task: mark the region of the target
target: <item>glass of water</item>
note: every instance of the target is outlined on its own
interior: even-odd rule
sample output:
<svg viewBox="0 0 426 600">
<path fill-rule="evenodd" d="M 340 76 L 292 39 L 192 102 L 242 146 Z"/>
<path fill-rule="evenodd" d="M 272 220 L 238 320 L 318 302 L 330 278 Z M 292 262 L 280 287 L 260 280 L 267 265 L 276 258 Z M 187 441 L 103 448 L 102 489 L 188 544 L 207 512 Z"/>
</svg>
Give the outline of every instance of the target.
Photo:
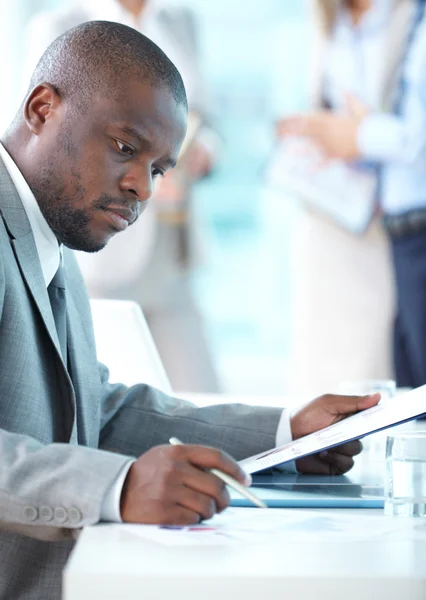
<svg viewBox="0 0 426 600">
<path fill-rule="evenodd" d="M 386 464 L 385 487 L 385 515 L 409 516 L 416 517 L 426 517 L 426 431 L 406 431 L 388 435 L 386 441 Z"/>
</svg>

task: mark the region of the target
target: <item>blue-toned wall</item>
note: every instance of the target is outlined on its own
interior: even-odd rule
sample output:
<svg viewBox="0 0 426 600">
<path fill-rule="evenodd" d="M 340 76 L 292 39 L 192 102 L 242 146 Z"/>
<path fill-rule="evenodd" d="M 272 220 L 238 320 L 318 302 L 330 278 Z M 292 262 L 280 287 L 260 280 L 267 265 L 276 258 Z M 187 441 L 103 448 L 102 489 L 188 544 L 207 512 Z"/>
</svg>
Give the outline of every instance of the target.
<svg viewBox="0 0 426 600">
<path fill-rule="evenodd" d="M 263 167 L 273 149 L 273 122 L 277 115 L 300 108 L 305 105 L 306 27 L 306 3 L 300 1 L 272 0 L 245 2 L 238 0 L 219 0 L 211 3 L 191 0 L 201 18 L 205 64 L 215 94 L 218 124 L 225 140 L 222 163 L 213 180 L 198 186 L 197 205 L 207 243 L 206 259 L 193 278 L 200 304 L 208 318 L 209 330 L 224 383 L 229 390 L 244 393 L 261 393 L 266 390 L 275 393 L 286 393 L 286 372 L 292 341 L 291 284 L 297 259 L 292 252 L 298 214 L 297 207 L 288 199 L 274 196 L 264 188 Z"/>
</svg>

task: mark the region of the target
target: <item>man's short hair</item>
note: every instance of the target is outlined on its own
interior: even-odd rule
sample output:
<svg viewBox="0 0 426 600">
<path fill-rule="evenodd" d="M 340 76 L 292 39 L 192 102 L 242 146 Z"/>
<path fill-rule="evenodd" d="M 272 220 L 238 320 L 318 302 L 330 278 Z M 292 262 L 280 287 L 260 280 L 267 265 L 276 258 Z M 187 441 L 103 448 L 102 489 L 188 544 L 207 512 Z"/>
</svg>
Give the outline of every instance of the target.
<svg viewBox="0 0 426 600">
<path fill-rule="evenodd" d="M 118 23 L 105 21 L 90 21 L 70 29 L 51 43 L 36 66 L 30 81 L 30 90 L 44 81 L 52 84 L 64 99 L 69 99 L 78 109 L 83 110 L 95 95 L 114 96 L 120 92 L 120 85 L 131 78 L 136 78 L 158 87 L 165 87 L 170 91 L 177 103 L 187 106 L 186 92 L 180 73 L 163 51 L 151 40 L 133 28 Z"/>
</svg>

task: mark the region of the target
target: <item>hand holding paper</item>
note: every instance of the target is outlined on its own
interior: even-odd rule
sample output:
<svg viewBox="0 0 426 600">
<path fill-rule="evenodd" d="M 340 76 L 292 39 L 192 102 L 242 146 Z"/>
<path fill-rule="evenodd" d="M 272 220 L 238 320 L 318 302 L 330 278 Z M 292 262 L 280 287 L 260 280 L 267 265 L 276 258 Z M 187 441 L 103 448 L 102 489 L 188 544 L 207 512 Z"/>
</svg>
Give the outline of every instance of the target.
<svg viewBox="0 0 426 600">
<path fill-rule="evenodd" d="M 292 435 L 294 440 L 334 424 L 354 414 L 377 405 L 381 397 L 380 393 L 360 396 L 325 394 L 294 410 L 291 417 L 291 425 Z"/>
<path fill-rule="evenodd" d="M 305 461 L 301 464 L 299 460 L 308 457 L 312 461 L 317 453 L 333 448 L 333 452 L 339 451 L 353 441 L 380 430 L 417 418 L 426 413 L 426 384 L 398 397 L 388 399 L 378 405 L 379 395 L 362 397 L 352 396 L 324 396 L 310 403 L 295 413 L 296 425 L 295 435 L 303 436 L 289 443 L 240 461 L 240 465 L 249 473 L 254 473 L 295 459 L 304 467 L 308 464 L 307 472 L 312 472 L 312 464 Z M 323 460 L 328 457 L 329 464 L 331 451 L 324 456 L 320 456 Z M 321 428 L 321 422 L 329 424 Z"/>
<path fill-rule="evenodd" d="M 291 427 L 293 440 L 303 437 L 340 421 L 358 412 L 377 405 L 380 399 L 380 393 L 362 396 L 346 396 L 326 394 L 300 407 L 293 412 L 291 418 Z M 299 459 L 296 464 L 300 473 L 337 474 L 342 474 L 353 468 L 353 457 L 361 452 L 362 446 L 358 439 L 336 447 L 327 452 L 323 452 Z"/>
</svg>

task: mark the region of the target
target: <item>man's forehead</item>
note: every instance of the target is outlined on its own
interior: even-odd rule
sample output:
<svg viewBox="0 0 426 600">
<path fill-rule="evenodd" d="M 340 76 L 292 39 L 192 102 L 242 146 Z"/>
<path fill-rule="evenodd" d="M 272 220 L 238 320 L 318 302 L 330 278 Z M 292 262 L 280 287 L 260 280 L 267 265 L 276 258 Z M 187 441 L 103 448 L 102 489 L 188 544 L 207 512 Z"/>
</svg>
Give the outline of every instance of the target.
<svg viewBox="0 0 426 600">
<path fill-rule="evenodd" d="M 124 82 L 119 87 L 112 92 L 110 96 L 111 102 L 122 109 L 135 111 L 139 110 L 144 111 L 149 110 L 162 113 L 165 109 L 168 113 L 172 107 L 178 109 L 182 110 L 183 106 L 175 97 L 168 85 L 156 85 L 144 80 L 134 78 Z"/>
<path fill-rule="evenodd" d="M 151 131 L 152 127 L 161 126 L 171 127 L 179 129 L 186 129 L 187 115 L 186 107 L 175 99 L 171 93 L 165 88 L 156 88 L 152 86 L 131 86 L 123 91 L 118 97 L 107 99 L 102 104 L 107 105 L 107 112 L 110 117 L 125 124 L 125 126 L 142 136 L 146 136 Z"/>
</svg>

